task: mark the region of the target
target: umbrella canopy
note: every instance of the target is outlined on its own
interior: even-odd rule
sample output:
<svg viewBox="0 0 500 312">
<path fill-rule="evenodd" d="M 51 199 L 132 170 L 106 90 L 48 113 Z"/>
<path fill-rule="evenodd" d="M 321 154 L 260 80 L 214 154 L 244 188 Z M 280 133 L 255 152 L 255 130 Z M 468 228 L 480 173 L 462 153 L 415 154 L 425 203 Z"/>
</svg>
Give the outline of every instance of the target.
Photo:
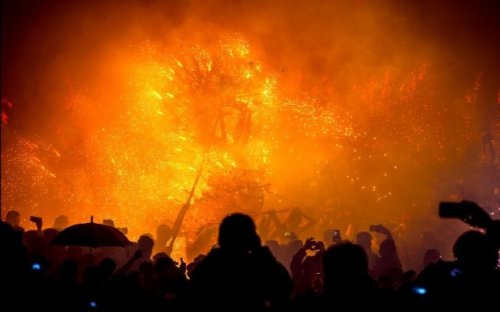
<svg viewBox="0 0 500 312">
<path fill-rule="evenodd" d="M 123 233 L 111 226 L 91 222 L 89 223 L 77 224 L 69 227 L 60 232 L 52 241 L 52 244 L 78 246 L 84 246 L 96 248 L 96 247 L 115 246 L 124 247 L 132 244 Z"/>
</svg>

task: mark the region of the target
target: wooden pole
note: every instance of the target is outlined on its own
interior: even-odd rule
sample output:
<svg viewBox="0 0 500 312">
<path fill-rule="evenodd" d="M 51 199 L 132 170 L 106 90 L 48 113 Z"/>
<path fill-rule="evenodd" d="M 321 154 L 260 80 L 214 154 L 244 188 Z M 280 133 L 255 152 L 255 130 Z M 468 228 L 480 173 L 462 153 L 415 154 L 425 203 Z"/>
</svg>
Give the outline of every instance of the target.
<svg viewBox="0 0 500 312">
<path fill-rule="evenodd" d="M 188 210 L 191 205 L 191 201 L 193 197 L 198 183 L 201 176 L 202 171 L 207 158 L 206 156 L 211 146 L 211 143 L 207 148 L 203 159 L 194 181 L 188 197 L 185 204 L 180 209 L 175 221 L 172 233 L 172 237 L 167 247 L 167 253 L 170 255 L 173 249 L 174 244 L 177 237 L 180 231 L 183 221 Z M 218 117 L 215 121 L 211 132 L 212 140 L 216 130 L 218 124 L 223 117 L 222 109 L 220 109 Z"/>
</svg>

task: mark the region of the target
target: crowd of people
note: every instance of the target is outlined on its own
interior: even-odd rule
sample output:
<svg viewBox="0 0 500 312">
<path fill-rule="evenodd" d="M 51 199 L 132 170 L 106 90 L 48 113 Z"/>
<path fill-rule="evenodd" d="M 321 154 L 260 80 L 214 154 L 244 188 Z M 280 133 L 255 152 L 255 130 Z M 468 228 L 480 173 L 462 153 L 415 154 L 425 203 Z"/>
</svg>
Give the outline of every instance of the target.
<svg viewBox="0 0 500 312">
<path fill-rule="evenodd" d="M 294 233 L 290 233 L 286 243 L 270 239 L 263 242 L 251 217 L 241 213 L 233 213 L 224 218 L 218 227 L 217 244 L 186 263 L 183 258 L 177 260 L 170 257 L 166 248 L 171 230 L 165 225 L 159 226 L 156 235 L 142 235 L 136 243 L 126 248 L 102 247 L 90 252 L 89 248 L 57 245 L 52 242 L 60 231 L 69 225 L 66 217 L 55 219 L 53 227 L 42 229 L 42 219 L 32 218 L 38 230 L 25 231 L 19 226 L 20 214 L 9 210 L 6 220 L 0 222 L 1 276 L 0 305 L 3 311 L 27 311 L 32 308 L 41 311 L 320 311 L 332 311 L 363 308 L 390 310 L 458 309 L 471 308 L 475 309 L 500 307 L 500 280 L 499 259 L 500 237 L 500 220 L 493 220 L 483 209 L 473 202 L 462 202 L 466 214 L 463 220 L 472 228 L 457 237 L 453 247 L 454 260 L 444 261 L 438 249 L 428 248 L 424 254 L 421 268 L 404 268 L 398 254 L 398 247 L 391 231 L 382 224 L 358 233 L 352 241 L 342 240 L 337 230 L 326 230 L 323 240 L 305 237 L 303 241 Z M 384 238 L 375 249 L 370 231 L 382 234 Z"/>
</svg>

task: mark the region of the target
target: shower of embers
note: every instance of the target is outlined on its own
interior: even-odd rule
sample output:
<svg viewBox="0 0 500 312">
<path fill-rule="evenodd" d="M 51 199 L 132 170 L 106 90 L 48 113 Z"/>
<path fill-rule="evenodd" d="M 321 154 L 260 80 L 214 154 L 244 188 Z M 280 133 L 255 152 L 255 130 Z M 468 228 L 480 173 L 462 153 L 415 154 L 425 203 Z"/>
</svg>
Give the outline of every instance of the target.
<svg viewBox="0 0 500 312">
<path fill-rule="evenodd" d="M 474 31 L 453 33 L 459 17 L 420 21 L 409 5 L 390 1 L 376 4 L 366 1 L 294 1 L 293 6 L 287 1 L 223 4 L 219 1 L 101 3 L 85 4 L 50 1 L 23 14 L 26 3 L 12 4 L 4 25 L 18 28 L 17 33 L 3 29 L 2 82 L 1 208 L 3 216 L 8 210 L 20 210 L 23 224 L 29 228 L 29 215 L 42 216 L 49 225 L 56 216 L 66 214 L 72 223 L 111 219 L 134 239 L 163 223 L 173 226 L 182 207 L 189 206 L 179 231 L 177 250 L 198 237 L 200 230 L 217 223 L 228 213 L 241 210 L 261 221 L 272 208 L 285 218 L 291 211 L 299 211 L 312 220 L 309 232 L 318 234 L 335 223 L 348 238 L 357 227 L 384 222 L 403 229 L 407 223 L 435 216 L 438 200 L 474 199 L 493 213 L 499 209 L 500 99 L 498 44 L 494 38 L 497 21 L 471 16 L 469 21 L 485 36 L 476 36 Z M 389 16 L 390 9 L 401 13 Z"/>
</svg>

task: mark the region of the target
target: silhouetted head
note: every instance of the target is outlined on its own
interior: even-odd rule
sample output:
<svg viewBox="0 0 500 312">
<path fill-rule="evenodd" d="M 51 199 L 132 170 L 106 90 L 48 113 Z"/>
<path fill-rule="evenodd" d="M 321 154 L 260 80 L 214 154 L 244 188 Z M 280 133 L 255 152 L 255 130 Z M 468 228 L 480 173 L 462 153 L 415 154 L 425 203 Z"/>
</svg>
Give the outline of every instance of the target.
<svg viewBox="0 0 500 312">
<path fill-rule="evenodd" d="M 458 263 L 463 269 L 465 274 L 467 272 L 472 273 L 493 271 L 496 268 L 498 259 L 498 253 L 493 243 L 483 234 L 477 231 L 467 231 L 460 236 L 454 244 L 453 251 Z"/>
<path fill-rule="evenodd" d="M 161 278 L 169 278 L 173 277 L 181 275 L 180 274 L 180 270 L 176 267 L 177 263 L 171 258 L 168 256 L 160 258 L 156 261 L 156 267 L 158 275 Z"/>
<path fill-rule="evenodd" d="M 106 258 L 102 260 L 99 265 L 99 271 L 102 277 L 107 277 L 111 276 L 114 272 L 116 268 L 116 263 L 113 259 L 109 258 Z"/>
<path fill-rule="evenodd" d="M 362 231 L 364 232 L 359 232 L 356 237 L 356 243 L 365 249 L 365 251 L 371 251 L 372 247 L 372 237 L 370 233 L 368 232 Z"/>
<path fill-rule="evenodd" d="M 365 279 L 368 274 L 368 261 L 366 253 L 361 246 L 347 242 L 329 247 L 325 253 L 323 259 L 324 277 L 325 289 L 331 290 L 340 288 L 347 285 L 354 285 L 361 279 Z"/>
<path fill-rule="evenodd" d="M 110 219 L 103 219 L 103 220 L 102 224 L 113 227 L 115 227 L 115 225 L 114 220 Z"/>
<path fill-rule="evenodd" d="M 153 261 L 157 262 L 157 261 L 162 258 L 166 258 L 168 257 L 169 259 L 169 255 L 167 253 L 163 252 L 158 252 L 160 253 L 156 253 L 153 257 Z"/>
<path fill-rule="evenodd" d="M 172 234 L 172 230 L 168 225 L 164 224 L 160 224 L 157 228 L 156 233 L 156 238 L 159 244 L 164 244 L 171 238 Z"/>
<path fill-rule="evenodd" d="M 20 214 L 19 212 L 14 210 L 9 210 L 6 216 L 6 222 L 10 224 L 13 227 L 19 227 L 20 221 Z"/>
<path fill-rule="evenodd" d="M 425 252 L 423 260 L 423 266 L 425 267 L 428 265 L 432 263 L 436 263 L 441 259 L 441 255 L 439 251 L 436 249 L 429 249 Z"/>
<path fill-rule="evenodd" d="M 252 250 L 260 246 L 260 239 L 256 232 L 256 228 L 253 220 L 250 216 L 240 213 L 236 213 L 227 216 L 224 218 L 219 227 L 218 243 L 221 249 L 232 250 L 238 250 L 247 251 Z"/>
<path fill-rule="evenodd" d="M 138 248 L 142 250 L 143 252 L 143 257 L 149 259 L 151 256 L 154 245 L 154 242 L 152 238 L 147 235 L 141 235 L 138 241 Z"/>
<path fill-rule="evenodd" d="M 54 221 L 53 229 L 54 228 L 60 230 L 65 229 L 69 224 L 69 220 L 67 216 L 65 215 L 58 215 Z"/>
</svg>

